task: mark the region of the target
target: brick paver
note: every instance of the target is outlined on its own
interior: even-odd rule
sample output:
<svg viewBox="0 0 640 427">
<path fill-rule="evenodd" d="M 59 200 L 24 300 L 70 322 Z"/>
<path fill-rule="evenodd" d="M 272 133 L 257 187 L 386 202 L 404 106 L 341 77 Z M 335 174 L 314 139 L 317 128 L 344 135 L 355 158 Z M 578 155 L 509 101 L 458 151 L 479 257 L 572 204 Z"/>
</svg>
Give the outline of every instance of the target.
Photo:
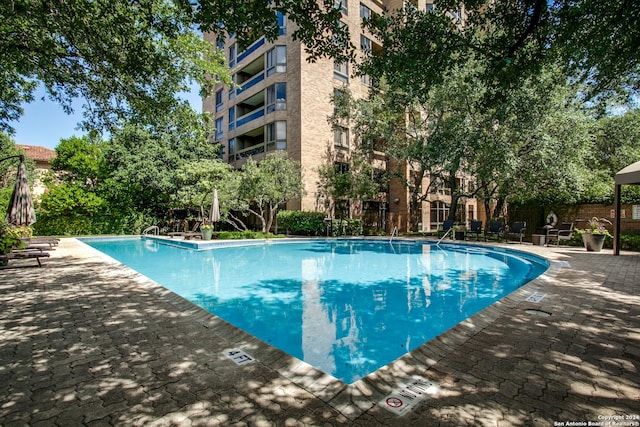
<svg viewBox="0 0 640 427">
<path fill-rule="evenodd" d="M 10 267 L 0 271 L 0 425 L 72 425 L 207 425 L 304 426 L 309 425 L 418 426 L 542 426 L 609 421 L 618 416 L 619 421 L 640 423 L 631 417 L 640 414 L 640 254 L 626 253 L 614 258 L 609 251 L 591 254 L 579 248 L 550 248 L 513 244 L 508 247 L 540 253 L 557 262 L 548 273 L 450 331 L 355 384 L 347 386 L 215 318 L 110 259 L 72 239 L 64 239 L 42 268 L 32 267 L 34 260 L 12 261 Z M 438 391 L 401 417 L 376 404 L 414 374 L 438 384 Z M 221 354 L 227 348 L 241 348 L 256 357 L 256 361 L 240 367 Z M 548 295 L 538 304 L 524 301 L 534 290 Z"/>
</svg>

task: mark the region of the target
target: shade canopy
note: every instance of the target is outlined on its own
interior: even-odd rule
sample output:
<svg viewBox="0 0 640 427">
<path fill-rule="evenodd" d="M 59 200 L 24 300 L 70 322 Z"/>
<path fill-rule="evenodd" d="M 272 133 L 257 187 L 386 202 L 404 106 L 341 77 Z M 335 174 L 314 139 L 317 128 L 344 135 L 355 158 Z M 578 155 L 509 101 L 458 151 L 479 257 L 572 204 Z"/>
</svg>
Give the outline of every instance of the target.
<svg viewBox="0 0 640 427">
<path fill-rule="evenodd" d="M 210 221 L 213 223 L 220 221 L 221 217 L 220 215 L 219 204 L 217 188 L 215 188 L 213 193 L 212 200 L 212 204 L 210 212 Z"/>
<path fill-rule="evenodd" d="M 29 226 L 36 222 L 35 210 L 30 193 L 25 164 L 21 156 L 16 178 L 16 183 L 10 201 L 5 219 L 7 222 L 16 226 Z"/>
<path fill-rule="evenodd" d="M 628 166 L 619 171 L 615 176 L 615 181 L 616 185 L 625 185 L 640 184 L 640 161 Z"/>
<path fill-rule="evenodd" d="M 640 185 L 640 160 L 620 170 L 615 176 L 615 194 L 614 198 L 615 214 L 614 231 L 613 250 L 614 255 L 619 255 L 620 249 L 621 207 L 621 185 Z"/>
</svg>

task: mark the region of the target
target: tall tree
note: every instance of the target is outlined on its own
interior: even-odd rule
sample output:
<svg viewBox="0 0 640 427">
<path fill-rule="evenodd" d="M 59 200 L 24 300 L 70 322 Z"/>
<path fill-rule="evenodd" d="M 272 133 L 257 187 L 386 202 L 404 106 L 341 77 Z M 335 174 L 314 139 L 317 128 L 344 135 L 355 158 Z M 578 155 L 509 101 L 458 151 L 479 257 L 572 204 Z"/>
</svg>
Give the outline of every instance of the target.
<svg viewBox="0 0 640 427">
<path fill-rule="evenodd" d="M 247 211 L 255 215 L 261 221 L 263 233 L 270 230 L 277 213 L 281 205 L 285 204 L 290 200 L 301 198 L 304 194 L 304 186 L 302 180 L 301 167 L 299 162 L 289 159 L 285 152 L 278 151 L 267 155 L 265 159 L 257 163 L 250 157 L 242 167 L 238 192 L 238 198 L 246 201 Z"/>
<path fill-rule="evenodd" d="M 487 98 L 494 101 L 500 98 L 502 92 L 516 88 L 524 81 L 550 64 L 563 64 L 566 73 L 572 76 L 574 81 L 587 84 L 589 89 L 582 92 L 586 99 L 593 99 L 614 93 L 621 94 L 629 101 L 629 95 L 637 94 L 640 68 L 640 57 L 636 48 L 640 43 L 640 35 L 636 27 L 640 16 L 640 2 L 633 0 L 612 3 L 593 0 L 498 0 L 494 1 L 474 0 L 464 2 L 464 7 L 458 0 L 441 0 L 429 11 L 420 11 L 408 5 L 400 13 L 373 16 L 365 25 L 386 49 L 382 55 L 371 55 L 365 60 L 363 71 L 375 78 L 385 75 L 392 87 L 401 88 L 417 96 L 442 79 L 443 72 L 473 55 L 483 68 L 482 80 L 491 90 L 486 93 Z"/>
<path fill-rule="evenodd" d="M 292 34 L 304 42 L 313 57 L 328 55 L 347 47 L 347 36 L 339 24 L 340 11 L 330 2 L 302 2 L 287 0 L 241 2 L 225 0 L 208 1 L 160 0 L 64 1 L 14 0 L 0 3 L 0 130 L 12 130 L 10 122 L 19 119 L 22 113 L 21 103 L 32 101 L 35 88 L 40 83 L 44 85 L 48 97 L 61 104 L 67 112 L 71 112 L 73 99 L 80 96 L 84 101 L 84 128 L 112 129 L 121 122 L 154 123 L 160 118 L 172 115 L 184 102 L 178 94 L 188 90 L 190 81 L 198 82 L 205 94 L 219 81 L 230 83 L 229 73 L 222 53 L 201 37 L 203 31 L 237 35 L 241 43 L 247 44 L 263 34 L 272 39 L 278 35 L 277 11 L 283 12 L 300 25 Z"/>
</svg>

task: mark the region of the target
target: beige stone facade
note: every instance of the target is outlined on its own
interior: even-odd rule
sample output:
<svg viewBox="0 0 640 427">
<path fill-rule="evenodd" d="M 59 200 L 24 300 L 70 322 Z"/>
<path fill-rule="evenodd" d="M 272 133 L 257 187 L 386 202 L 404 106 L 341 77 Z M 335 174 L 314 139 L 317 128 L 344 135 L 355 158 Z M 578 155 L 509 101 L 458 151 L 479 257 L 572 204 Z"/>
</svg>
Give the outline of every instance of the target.
<svg viewBox="0 0 640 427">
<path fill-rule="evenodd" d="M 351 63 L 342 68 L 331 59 L 321 59 L 314 63 L 307 62 L 303 45 L 291 37 L 294 24 L 280 16 L 281 36 L 273 42 L 267 42 L 263 37 L 241 51 L 234 37 L 218 41 L 212 35 L 207 36 L 224 50 L 238 88 L 218 87 L 215 95 L 204 100 L 204 110 L 214 114 L 217 126 L 215 141 L 223 145 L 223 159 L 239 169 L 249 156 L 258 161 L 271 151 L 278 149 L 286 150 L 289 157 L 301 163 L 306 193 L 302 200 L 290 202 L 287 208 L 323 212 L 332 217 L 336 213 L 318 191 L 318 169 L 321 165 L 330 164 L 342 157 L 348 158 L 349 148 L 354 146 L 354 134 L 347 129 L 342 146 L 328 121 L 333 112 L 332 95 L 345 86 L 356 96 L 364 97 L 368 90 L 367 79 L 354 75 Z M 438 215 L 432 218 L 430 202 L 424 202 L 422 218 L 411 220 L 408 215 L 409 193 L 399 182 L 392 182 L 387 191 L 380 194 L 377 200 L 365 203 L 365 226 L 389 232 L 396 226 L 401 232 L 410 229 L 431 230 L 443 221 Z M 369 12 L 381 14 L 405 6 L 403 0 L 342 0 L 343 21 L 349 28 L 353 45 L 358 46 L 368 42 L 370 50 L 381 49 L 380 45 L 361 29 L 362 16 Z M 384 153 L 380 153 L 379 159 L 374 160 L 376 169 L 389 169 Z M 349 205 L 350 214 L 361 215 L 363 206 Z M 410 1 L 416 7 L 426 9 L 427 1 Z M 469 209 L 465 204 L 465 222 L 473 218 L 466 218 Z"/>
</svg>

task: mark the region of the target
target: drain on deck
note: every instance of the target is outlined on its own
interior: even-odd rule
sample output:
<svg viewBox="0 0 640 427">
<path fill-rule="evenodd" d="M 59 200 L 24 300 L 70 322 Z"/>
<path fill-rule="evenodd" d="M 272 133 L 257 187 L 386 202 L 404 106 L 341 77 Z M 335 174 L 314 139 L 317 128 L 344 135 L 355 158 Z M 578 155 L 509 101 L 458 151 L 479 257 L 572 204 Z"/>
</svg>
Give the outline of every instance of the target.
<svg viewBox="0 0 640 427">
<path fill-rule="evenodd" d="M 526 313 L 534 316 L 543 317 L 547 317 L 551 316 L 551 313 L 542 310 L 532 309 L 526 309 L 525 311 Z"/>
</svg>

